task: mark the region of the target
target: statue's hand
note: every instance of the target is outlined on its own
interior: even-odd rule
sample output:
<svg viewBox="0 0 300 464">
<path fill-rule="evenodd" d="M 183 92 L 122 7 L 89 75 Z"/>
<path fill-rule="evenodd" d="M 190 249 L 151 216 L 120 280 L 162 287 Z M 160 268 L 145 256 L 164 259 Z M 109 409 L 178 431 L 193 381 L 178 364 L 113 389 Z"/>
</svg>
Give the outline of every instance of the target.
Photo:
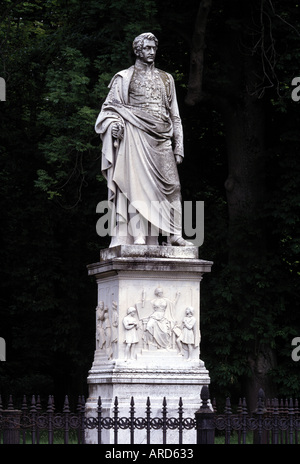
<svg viewBox="0 0 300 464">
<path fill-rule="evenodd" d="M 176 164 L 181 164 L 183 160 L 183 157 L 180 155 L 175 155 Z"/>
<path fill-rule="evenodd" d="M 112 136 L 116 139 L 122 139 L 123 137 L 124 131 L 123 127 L 119 124 L 117 123 L 113 123 L 112 128 Z"/>
</svg>

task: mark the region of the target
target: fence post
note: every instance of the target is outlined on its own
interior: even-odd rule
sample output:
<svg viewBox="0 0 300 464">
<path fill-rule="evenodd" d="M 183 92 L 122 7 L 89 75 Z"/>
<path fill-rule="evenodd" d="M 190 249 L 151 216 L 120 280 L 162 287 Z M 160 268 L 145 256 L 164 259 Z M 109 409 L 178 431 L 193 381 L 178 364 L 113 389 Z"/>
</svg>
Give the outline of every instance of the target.
<svg viewBox="0 0 300 464">
<path fill-rule="evenodd" d="M 197 444 L 214 444 L 215 431 L 215 427 L 214 418 L 215 414 L 208 404 L 209 396 L 209 390 L 208 386 L 203 386 L 201 390 L 201 394 L 202 404 L 199 410 L 195 414 L 196 421 L 197 439 Z"/>
<path fill-rule="evenodd" d="M 146 405 L 146 428 L 147 444 L 150 444 L 151 434 L 150 436 L 151 424 L 151 405 L 150 398 L 148 395 Z"/>
<path fill-rule="evenodd" d="M 253 435 L 253 444 L 267 444 L 268 441 L 267 436 L 267 430 L 264 429 L 264 418 L 267 412 L 267 410 L 265 407 L 265 394 L 263 390 L 264 389 L 260 389 L 258 393 L 258 398 L 257 407 L 255 411 L 253 413 L 257 418 L 257 428 L 254 430 Z"/>
<path fill-rule="evenodd" d="M 48 421 L 48 444 L 53 444 L 53 436 L 54 434 L 53 423 L 54 407 L 53 396 L 49 394 L 47 411 Z"/>
<path fill-rule="evenodd" d="M 83 394 L 81 397 L 81 401 L 80 420 L 80 424 L 81 442 L 83 444 L 85 444 L 85 398 Z"/>
<path fill-rule="evenodd" d="M 135 405 L 134 401 L 134 397 L 131 397 L 130 408 L 130 444 L 134 444 L 134 432 L 135 428 L 134 425 L 135 413 L 135 409 L 134 405 Z"/>
<path fill-rule="evenodd" d="M 3 436 L 3 444 L 20 444 L 20 426 L 21 410 L 15 410 L 13 407 L 12 398 L 10 395 L 8 406 L 6 410 L 1 411 L 4 425 Z"/>
<path fill-rule="evenodd" d="M 69 416 L 70 412 L 68 396 L 66 394 L 65 399 L 65 400 L 63 408 L 64 426 L 64 444 L 68 444 L 69 442 Z"/>
<path fill-rule="evenodd" d="M 98 420 L 98 444 L 102 444 L 102 400 L 100 395 L 98 398 L 97 416 Z"/>
</svg>

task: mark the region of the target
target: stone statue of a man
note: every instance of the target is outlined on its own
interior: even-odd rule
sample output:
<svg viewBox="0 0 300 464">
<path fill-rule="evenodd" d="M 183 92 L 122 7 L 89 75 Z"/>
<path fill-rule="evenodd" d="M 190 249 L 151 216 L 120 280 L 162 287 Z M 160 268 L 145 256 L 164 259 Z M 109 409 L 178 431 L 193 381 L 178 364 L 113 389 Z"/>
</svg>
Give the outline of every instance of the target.
<svg viewBox="0 0 300 464">
<path fill-rule="evenodd" d="M 117 227 L 110 246 L 125 244 L 138 244 L 157 245 L 159 233 L 168 237 L 168 244 L 182 246 L 191 245 L 182 238 L 181 192 L 177 166 L 183 160 L 183 131 L 177 103 L 174 81 L 171 75 L 158 69 L 154 65 L 158 42 L 156 37 L 151 33 L 144 33 L 134 39 L 133 46 L 136 57 L 135 65 L 116 74 L 109 85 L 110 90 L 95 124 L 95 130 L 102 138 L 102 171 L 108 183 L 108 198 L 114 206 Z"/>
</svg>

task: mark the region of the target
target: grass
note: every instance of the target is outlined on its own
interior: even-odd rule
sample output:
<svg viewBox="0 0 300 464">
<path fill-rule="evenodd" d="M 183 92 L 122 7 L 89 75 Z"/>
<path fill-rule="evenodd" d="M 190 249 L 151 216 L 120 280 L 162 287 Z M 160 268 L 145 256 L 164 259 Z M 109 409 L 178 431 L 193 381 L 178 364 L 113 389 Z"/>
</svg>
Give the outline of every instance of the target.
<svg viewBox="0 0 300 464">
<path fill-rule="evenodd" d="M 232 432 L 230 435 L 230 444 L 239 444 L 238 432 Z M 225 433 L 221 434 L 219 434 L 215 436 L 215 444 L 225 444 Z M 246 435 L 246 439 L 245 444 L 253 444 L 253 432 L 249 431 L 248 431 Z M 240 443 L 244 444 L 243 443 L 243 438 L 241 435 L 240 439 Z"/>
<path fill-rule="evenodd" d="M 31 430 L 27 430 L 24 434 L 22 430 L 20 433 L 20 438 L 19 443 L 21 444 L 25 443 L 26 444 L 49 444 L 48 430 L 40 430 L 38 436 L 35 432 L 35 438 L 33 442 Z M 65 444 L 64 435 L 64 431 L 58 430 L 53 432 L 53 444 Z M 78 436 L 76 430 L 69 430 L 68 444 L 78 444 Z M 3 433 L 0 440 L 0 444 L 3 444 Z"/>
</svg>

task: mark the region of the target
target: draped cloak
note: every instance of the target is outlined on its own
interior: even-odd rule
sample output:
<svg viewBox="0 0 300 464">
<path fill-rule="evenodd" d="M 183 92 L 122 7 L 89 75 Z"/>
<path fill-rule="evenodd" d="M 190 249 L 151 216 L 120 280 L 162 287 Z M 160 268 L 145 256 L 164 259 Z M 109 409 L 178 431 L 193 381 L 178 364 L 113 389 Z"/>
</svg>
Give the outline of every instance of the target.
<svg viewBox="0 0 300 464">
<path fill-rule="evenodd" d="M 171 339 L 171 334 L 175 324 L 174 308 L 174 304 L 168 299 L 163 297 L 158 297 L 151 301 L 154 311 L 150 316 L 146 326 L 146 330 L 151 334 L 158 346 L 162 348 L 166 348 L 170 347 Z"/>
<path fill-rule="evenodd" d="M 156 113 L 146 108 L 150 104 L 142 97 L 139 105 L 130 100 L 130 84 L 137 67 L 133 66 L 128 69 L 121 71 L 114 76 L 109 86 L 110 90 L 97 119 L 95 129 L 102 139 L 102 172 L 107 181 L 108 191 L 108 200 L 114 203 L 117 216 L 121 222 L 129 223 L 128 202 L 152 225 L 166 235 L 174 234 L 181 235 L 181 202 L 180 185 L 174 153 L 183 156 L 183 142 L 182 127 L 176 98 L 174 81 L 171 75 L 153 67 L 152 71 L 160 89 L 159 104 L 162 111 Z M 123 139 L 115 143 L 111 131 L 114 122 L 119 123 L 124 129 Z"/>
</svg>

